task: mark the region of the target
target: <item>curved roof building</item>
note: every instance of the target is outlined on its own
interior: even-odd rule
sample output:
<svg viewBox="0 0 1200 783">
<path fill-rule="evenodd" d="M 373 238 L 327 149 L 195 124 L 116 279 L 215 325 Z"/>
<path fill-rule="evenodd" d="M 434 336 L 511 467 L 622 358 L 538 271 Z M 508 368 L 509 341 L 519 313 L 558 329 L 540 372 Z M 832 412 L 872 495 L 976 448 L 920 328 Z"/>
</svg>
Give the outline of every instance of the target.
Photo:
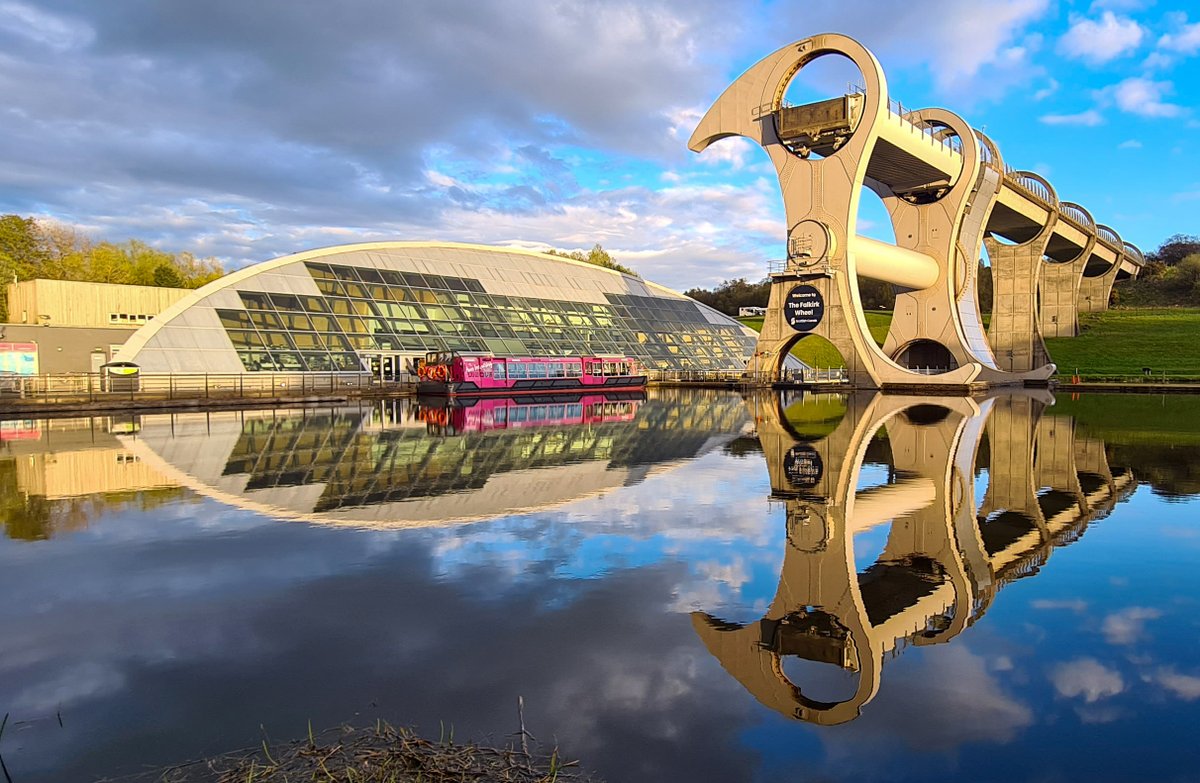
<svg viewBox="0 0 1200 783">
<path fill-rule="evenodd" d="M 666 370 L 741 370 L 755 347 L 755 333 L 724 314 L 670 290 L 629 275 L 570 259 L 524 250 L 449 243 L 383 242 L 337 246 L 286 256 L 238 270 L 199 289 L 161 313 L 131 337 L 114 359 L 138 363 L 146 373 L 366 372 L 385 362 L 399 371 L 403 360 L 437 350 L 485 351 L 508 356 L 607 354 L 636 356 L 647 368 Z"/>
</svg>

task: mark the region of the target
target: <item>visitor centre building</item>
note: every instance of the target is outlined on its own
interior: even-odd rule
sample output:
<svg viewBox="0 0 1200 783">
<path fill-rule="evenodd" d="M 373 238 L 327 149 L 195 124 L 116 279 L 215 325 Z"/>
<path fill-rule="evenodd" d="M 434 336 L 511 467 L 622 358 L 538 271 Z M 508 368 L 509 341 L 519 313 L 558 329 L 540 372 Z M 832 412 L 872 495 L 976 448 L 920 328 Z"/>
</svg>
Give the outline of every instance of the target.
<svg viewBox="0 0 1200 783">
<path fill-rule="evenodd" d="M 414 359 L 430 351 L 457 350 L 513 356 L 622 355 L 637 358 L 647 369 L 666 371 L 742 371 L 755 346 L 755 333 L 726 315 L 675 292 L 627 274 L 567 258 L 518 249 L 447 243 L 382 242 L 338 246 L 299 253 L 245 267 L 194 291 L 159 314 L 124 343 L 113 360 L 136 363 L 143 373 L 371 373 L 386 380 L 399 378 Z"/>
</svg>

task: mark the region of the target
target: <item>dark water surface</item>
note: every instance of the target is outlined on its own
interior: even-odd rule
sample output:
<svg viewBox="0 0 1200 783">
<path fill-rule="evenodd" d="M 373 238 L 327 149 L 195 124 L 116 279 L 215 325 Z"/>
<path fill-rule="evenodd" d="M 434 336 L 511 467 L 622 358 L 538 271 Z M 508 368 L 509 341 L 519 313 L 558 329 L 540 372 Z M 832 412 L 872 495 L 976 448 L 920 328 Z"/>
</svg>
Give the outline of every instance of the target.
<svg viewBox="0 0 1200 783">
<path fill-rule="evenodd" d="M 983 399 L 765 396 L 662 392 L 647 399 L 490 405 L 463 412 L 424 408 L 406 400 L 343 408 L 2 422 L 0 437 L 0 714 L 10 713 L 0 752 L 14 782 L 92 780 L 228 751 L 345 722 L 413 724 L 426 735 L 511 742 L 521 696 L 528 731 L 611 781 L 866 780 L 1200 780 L 1194 729 L 1200 717 L 1200 398 L 1112 396 L 1069 399 L 1037 393 Z"/>
</svg>

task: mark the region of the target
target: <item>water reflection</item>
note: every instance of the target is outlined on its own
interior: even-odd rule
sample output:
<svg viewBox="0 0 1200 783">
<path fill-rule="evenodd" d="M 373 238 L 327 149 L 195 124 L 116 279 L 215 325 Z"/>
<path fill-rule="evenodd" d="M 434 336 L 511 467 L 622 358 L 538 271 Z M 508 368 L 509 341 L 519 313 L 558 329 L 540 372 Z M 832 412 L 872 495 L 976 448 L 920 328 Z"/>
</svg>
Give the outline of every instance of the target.
<svg viewBox="0 0 1200 783">
<path fill-rule="evenodd" d="M 226 502 L 278 516 L 363 526 L 401 527 L 483 519 L 520 511 L 544 509 L 640 481 L 653 472 L 699 456 L 738 433 L 748 423 L 745 408 L 735 396 L 713 396 L 701 405 L 680 406 L 670 395 L 651 398 L 625 394 L 542 399 L 486 399 L 451 405 L 437 400 L 391 400 L 372 405 L 281 414 L 269 410 L 143 417 L 138 433 L 121 439 L 128 450 L 178 483 Z"/>
<path fill-rule="evenodd" d="M 647 399 L 503 402 L 447 409 L 406 401 L 334 408 L 16 423 L 0 429 L 0 499 L 7 513 L 0 552 L 0 712 L 12 715 L 0 749 L 17 782 L 85 780 L 259 743 L 263 725 L 276 737 L 302 736 L 308 727 L 388 719 L 436 735 L 443 722 L 464 737 L 502 737 L 514 729 L 516 699 L 526 700 L 528 727 L 611 780 L 774 780 L 805 774 L 825 780 L 918 779 L 939 763 L 972 780 L 1020 779 L 1035 756 L 1048 778 L 1167 779 L 1186 768 L 1188 747 L 1157 727 L 1190 725 L 1200 704 L 1192 582 L 1200 553 L 1194 501 L 1166 503 L 1160 493 L 1186 493 L 1183 451 L 1200 443 L 1200 420 L 1172 407 L 1158 419 L 1121 398 L 1101 405 L 1032 394 L 977 400 L 876 397 L 765 397 L 653 391 Z M 1156 482 L 1101 525 L 1094 523 L 1132 490 L 1135 482 Z M 1131 732 L 1143 751 L 1127 754 Z"/>
<path fill-rule="evenodd" d="M 1003 586 L 1040 571 L 1053 549 L 1079 539 L 1092 521 L 1104 517 L 1137 486 L 1130 469 L 1109 464 L 1103 442 L 1076 434 L 1073 419 L 1044 412 L 1054 399 L 1049 393 L 1032 391 L 981 399 L 949 398 L 930 400 L 894 396 L 804 397 L 758 396 L 750 401 L 771 480 L 771 499 L 785 505 L 787 533 L 783 564 L 775 596 L 762 620 L 748 625 L 727 622 L 701 611 L 693 614 L 694 629 L 712 654 L 759 702 L 791 718 L 827 725 L 852 721 L 879 691 L 885 657 L 909 646 L 945 643 L 983 616 Z M 857 675 L 852 694 L 834 701 L 815 698 L 784 669 L 787 657 L 835 666 Z M 889 531 L 881 554 L 863 568 L 855 551 L 855 537 L 886 525 Z M 872 453 L 890 466 L 886 483 L 863 488 L 863 466 Z M 974 497 L 976 469 L 986 474 L 986 491 L 981 502 Z"/>
<path fill-rule="evenodd" d="M 35 541 L 85 529 L 91 520 L 107 509 L 129 507 L 147 510 L 182 497 L 179 486 L 131 454 L 118 438 L 135 426 L 126 421 L 103 418 L 69 418 L 48 421 L 14 420 L 0 422 L 0 516 L 5 534 L 12 539 Z"/>
</svg>

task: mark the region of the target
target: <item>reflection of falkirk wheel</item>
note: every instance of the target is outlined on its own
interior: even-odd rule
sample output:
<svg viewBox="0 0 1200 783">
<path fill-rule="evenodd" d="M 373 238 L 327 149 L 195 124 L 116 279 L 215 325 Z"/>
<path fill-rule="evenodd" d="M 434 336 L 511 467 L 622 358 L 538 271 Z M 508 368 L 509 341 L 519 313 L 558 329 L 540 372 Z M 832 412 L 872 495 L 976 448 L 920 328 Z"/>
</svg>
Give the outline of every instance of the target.
<svg viewBox="0 0 1200 783">
<path fill-rule="evenodd" d="M 1105 460 L 1103 445 L 1093 441 L 1057 449 L 1048 466 L 1034 464 L 1035 451 L 1045 445 L 1040 411 L 1051 398 L 1044 391 L 980 399 L 944 398 L 929 402 L 878 395 L 851 395 L 839 423 L 798 415 L 805 403 L 783 410 L 777 397 L 763 395 L 754 400 L 758 433 L 771 476 L 772 498 L 786 503 L 787 540 L 777 593 L 762 621 L 742 626 L 694 612 L 693 628 L 723 667 L 762 703 L 787 716 L 827 726 L 853 720 L 878 691 L 885 655 L 909 644 L 935 644 L 952 639 L 986 611 L 1000 586 L 1037 572 L 1053 547 L 1076 540 L 1091 520 L 1104 515 L 1134 484 L 1127 472 L 1114 477 Z M 856 690 L 842 702 L 821 701 L 810 696 L 783 671 L 786 655 L 857 671 Z M 857 491 L 872 436 L 885 426 L 895 480 L 883 486 Z M 1043 509 L 1036 476 L 1040 470 L 1059 483 L 1082 482 L 1094 488 L 1089 506 L 1053 504 Z M 887 544 L 876 562 L 860 572 L 855 564 L 853 535 L 890 522 Z M 988 457 L 989 489 L 978 515 L 973 481 L 977 458 Z M 1051 425 L 1063 438 L 1071 433 L 1071 426 Z M 986 430 L 989 446 L 987 455 L 978 454 Z M 808 408 L 828 411 L 829 403 L 819 401 Z M 1058 474 L 1078 470 L 1078 478 Z"/>
<path fill-rule="evenodd" d="M 940 109 L 905 111 L 889 100 L 884 74 L 873 54 L 847 36 L 825 33 L 785 47 L 760 61 L 735 81 L 706 113 L 688 143 L 697 153 L 722 137 L 745 136 L 762 145 L 775 165 L 783 195 L 788 231 L 787 270 L 773 275 L 768 309 L 748 373 L 766 381 L 778 380 L 787 350 L 802 337 L 816 334 L 830 341 L 843 355 L 852 384 L 859 388 L 915 387 L 964 387 L 1046 382 L 1054 372 L 1041 340 L 1038 289 L 1044 302 L 1069 302 L 1071 334 L 1084 269 L 1123 268 L 1131 275 L 1141 262 L 1140 254 L 1073 205 L 1060 204 L 1049 185 L 1035 175 L 1006 169 L 995 145 L 954 113 Z M 809 63 L 828 54 L 851 59 L 862 73 L 862 90 L 831 100 L 796 107 L 784 106 L 783 98 L 790 81 Z M 899 292 L 888 338 L 881 349 L 869 334 L 858 291 L 858 275 L 894 284 Z M 862 187 L 870 187 L 886 204 L 898 242 L 895 246 L 861 237 L 855 231 Z M 995 312 L 991 332 L 985 335 L 977 297 L 977 264 L 986 238 L 994 256 Z M 1042 282 L 1043 257 L 1067 264 L 1072 277 L 1060 271 Z"/>
</svg>

